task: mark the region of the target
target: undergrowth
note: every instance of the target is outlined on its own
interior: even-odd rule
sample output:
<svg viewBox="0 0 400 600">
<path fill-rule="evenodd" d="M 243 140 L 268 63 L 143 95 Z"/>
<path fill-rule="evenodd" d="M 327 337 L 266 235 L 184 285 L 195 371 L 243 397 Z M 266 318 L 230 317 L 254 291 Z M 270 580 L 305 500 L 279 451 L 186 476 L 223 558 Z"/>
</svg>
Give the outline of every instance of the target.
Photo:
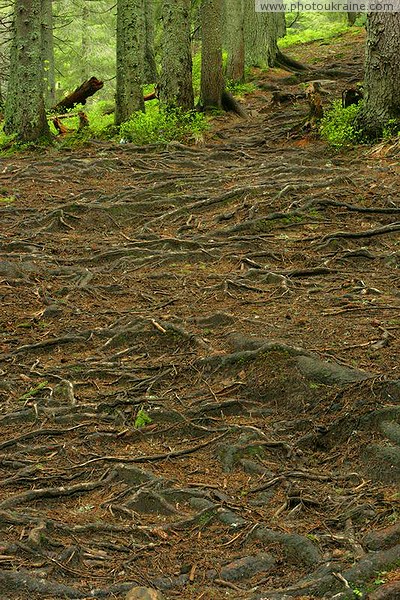
<svg viewBox="0 0 400 600">
<path fill-rule="evenodd" d="M 330 110 L 326 112 L 320 123 L 320 132 L 321 138 L 328 142 L 332 148 L 339 149 L 352 144 L 360 143 L 362 140 L 362 133 L 356 124 L 356 120 L 362 107 L 362 103 L 343 108 L 340 100 L 336 100 L 333 104 Z"/>
<path fill-rule="evenodd" d="M 120 128 L 120 143 L 131 142 L 138 145 L 170 142 L 174 140 L 183 142 L 198 141 L 209 127 L 209 125 L 204 114 L 193 111 L 186 112 L 179 109 L 172 110 L 155 110 L 144 113 L 139 112 L 133 114 L 130 120 L 122 124 Z"/>
<path fill-rule="evenodd" d="M 318 40 L 326 40 L 345 32 L 348 28 L 346 13 L 332 13 L 292 12 L 286 14 L 286 20 L 287 28 L 285 37 L 279 41 L 279 47 L 284 48 L 296 44 L 300 44 Z"/>
</svg>

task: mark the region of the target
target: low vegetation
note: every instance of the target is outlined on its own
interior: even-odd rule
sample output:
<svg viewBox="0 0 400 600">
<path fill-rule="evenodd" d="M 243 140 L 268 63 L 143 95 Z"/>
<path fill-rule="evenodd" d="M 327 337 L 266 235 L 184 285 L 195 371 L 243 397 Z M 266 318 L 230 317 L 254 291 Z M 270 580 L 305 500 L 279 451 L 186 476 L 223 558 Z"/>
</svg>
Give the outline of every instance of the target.
<svg viewBox="0 0 400 600">
<path fill-rule="evenodd" d="M 339 149 L 349 145 L 357 143 L 361 141 L 361 133 L 357 127 L 356 121 L 362 107 L 362 103 L 343 108 L 340 100 L 336 100 L 333 104 L 330 110 L 329 109 L 321 120 L 320 131 L 321 136 L 332 148 Z"/>
</svg>

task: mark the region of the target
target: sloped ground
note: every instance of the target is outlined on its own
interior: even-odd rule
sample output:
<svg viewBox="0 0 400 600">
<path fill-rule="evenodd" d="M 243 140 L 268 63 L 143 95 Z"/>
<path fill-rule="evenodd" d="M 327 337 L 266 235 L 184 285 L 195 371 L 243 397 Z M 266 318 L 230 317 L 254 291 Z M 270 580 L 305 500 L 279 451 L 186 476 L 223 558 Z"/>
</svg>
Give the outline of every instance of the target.
<svg viewBox="0 0 400 600">
<path fill-rule="evenodd" d="M 400 470 L 399 293 L 399 160 L 394 154 L 364 149 L 334 155 L 321 141 L 291 133 L 307 114 L 307 103 L 271 107 L 269 92 L 256 92 L 249 100 L 252 118 L 247 122 L 221 118 L 214 136 L 202 148 L 171 144 L 165 150 L 95 143 L 81 151 L 2 159 L 0 177 L 3 200 L 0 269 L 1 316 L 0 567 L 1 598 L 122 598 L 133 585 L 157 587 L 169 598 L 206 600 L 307 598 L 400 597 L 400 527 L 398 523 Z M 335 98 L 350 82 L 361 78 L 361 41 L 350 35 L 330 46 L 310 45 L 301 51 L 319 56 L 320 68 L 332 66 L 332 53 L 341 48 L 341 69 L 350 69 L 343 79 L 325 78 L 324 86 Z M 261 84 L 291 92 L 302 90 L 282 72 L 270 72 Z"/>
</svg>

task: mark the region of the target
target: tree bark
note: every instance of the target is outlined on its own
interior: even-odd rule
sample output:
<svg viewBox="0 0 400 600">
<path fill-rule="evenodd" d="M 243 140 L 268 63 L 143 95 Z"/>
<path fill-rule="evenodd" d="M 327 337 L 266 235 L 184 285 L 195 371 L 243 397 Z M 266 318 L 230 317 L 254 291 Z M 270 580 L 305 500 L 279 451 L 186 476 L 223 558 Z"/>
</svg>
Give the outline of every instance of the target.
<svg viewBox="0 0 400 600">
<path fill-rule="evenodd" d="M 154 50 L 154 0 L 144 0 L 144 15 L 145 27 L 144 25 L 145 32 L 143 66 L 143 83 L 149 84 L 150 83 L 156 83 L 158 80 L 158 76 Z"/>
<path fill-rule="evenodd" d="M 364 104 L 359 122 L 366 136 L 373 138 L 381 135 L 383 129 L 390 119 L 400 122 L 400 13 L 376 12 L 368 14 L 367 27 L 366 58 L 364 89 Z"/>
<path fill-rule="evenodd" d="M 54 105 L 55 101 L 55 73 L 54 50 L 53 27 L 53 19 L 52 0 L 42 0 L 43 13 L 42 28 L 42 49 L 44 65 L 44 77 L 45 103 L 48 108 Z"/>
<path fill-rule="evenodd" d="M 360 13 L 348 11 L 347 14 L 347 21 L 349 26 L 353 26 L 357 18 Z"/>
<path fill-rule="evenodd" d="M 283 13 L 256 13 L 254 3 L 246 1 L 245 8 L 244 31 L 246 66 L 252 66 L 264 68 L 268 66 L 274 66 L 278 51 L 277 40 L 285 35 L 286 27 Z"/>
<path fill-rule="evenodd" d="M 116 49 L 117 61 L 116 100 L 115 123 L 119 125 L 130 118 L 135 111 L 144 111 L 144 105 L 142 87 L 142 59 L 143 55 L 142 42 L 144 35 L 144 9 L 143 0 L 117 0 L 117 45 Z"/>
<path fill-rule="evenodd" d="M 179 107 L 185 110 L 193 109 L 194 101 L 192 78 L 192 63 L 190 29 L 190 18 L 191 4 L 190 0 L 164 0 L 162 17 L 163 27 L 162 61 L 159 91 L 160 101 L 168 107 Z"/>
<path fill-rule="evenodd" d="M 245 57 L 244 34 L 244 0 L 226 0 L 225 5 L 225 24 L 226 46 L 228 57 L 227 56 L 226 78 L 234 81 L 243 81 L 245 77 Z"/>
<path fill-rule="evenodd" d="M 8 134 L 15 134 L 23 141 L 34 141 L 41 137 L 49 136 L 49 129 L 45 112 L 43 92 L 43 66 L 41 29 L 42 25 L 42 0 L 16 0 L 14 14 L 14 36 L 11 49 L 10 64 L 10 72 L 5 111 L 5 120 L 4 131 Z"/>
<path fill-rule="evenodd" d="M 80 71 L 81 79 L 84 80 L 88 79 L 89 75 L 89 51 L 90 53 L 89 44 L 89 9 L 87 4 L 85 0 L 82 0 L 82 9 L 81 32 L 81 40 Z"/>
<path fill-rule="evenodd" d="M 224 81 L 222 67 L 222 0 L 203 0 L 201 8 L 202 45 L 201 64 L 201 104 L 205 110 L 212 108 L 222 108 L 222 96 L 224 89 Z"/>
</svg>

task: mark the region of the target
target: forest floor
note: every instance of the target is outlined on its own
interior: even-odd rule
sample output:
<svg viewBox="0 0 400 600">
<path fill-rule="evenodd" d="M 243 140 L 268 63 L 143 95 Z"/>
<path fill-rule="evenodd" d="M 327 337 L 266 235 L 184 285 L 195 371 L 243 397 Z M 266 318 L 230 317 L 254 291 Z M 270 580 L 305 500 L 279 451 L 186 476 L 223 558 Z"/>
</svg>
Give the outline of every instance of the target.
<svg viewBox="0 0 400 600">
<path fill-rule="evenodd" d="M 244 100 L 250 119 L 219 116 L 205 144 L 189 147 L 173 142 L 163 149 L 94 142 L 79 150 L 17 156 L 0 159 L 1 252 L 0 579 L 1 599 L 122 598 L 135 585 L 159 588 L 165 598 L 190 600 L 324 598 L 400 598 L 400 386 L 399 369 L 400 285 L 399 153 L 387 144 L 335 153 L 313 136 L 294 130 L 307 116 L 307 101 L 271 106 L 271 89 L 301 94 L 304 80 L 323 80 L 325 106 L 363 76 L 363 36 L 351 32 L 342 37 L 289 50 L 288 54 L 311 64 L 316 71 L 298 78 L 278 69 L 259 74 L 260 88 Z"/>
</svg>

